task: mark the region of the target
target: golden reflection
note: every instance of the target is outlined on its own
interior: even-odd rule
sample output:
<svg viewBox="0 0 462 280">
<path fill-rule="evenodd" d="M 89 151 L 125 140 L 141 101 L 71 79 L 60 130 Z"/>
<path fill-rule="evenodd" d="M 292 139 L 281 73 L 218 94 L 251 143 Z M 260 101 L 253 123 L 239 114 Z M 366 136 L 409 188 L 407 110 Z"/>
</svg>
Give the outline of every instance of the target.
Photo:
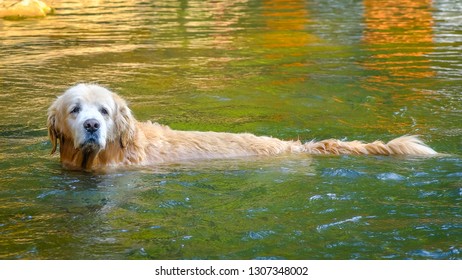
<svg viewBox="0 0 462 280">
<path fill-rule="evenodd" d="M 264 60 L 281 60 L 276 71 L 282 74 L 294 70 L 298 73 L 303 72 L 302 68 L 308 67 L 305 62 L 300 60 L 302 56 L 306 55 L 306 46 L 317 41 L 317 37 L 307 32 L 306 26 L 309 22 L 309 13 L 306 5 L 306 1 L 300 0 L 289 1 L 283 0 L 264 0 L 262 8 L 262 14 L 266 29 L 258 38 L 262 41 L 257 43 L 265 48 Z M 287 78 L 280 74 L 281 79 L 272 81 L 273 85 L 279 86 L 291 84 L 303 83 L 306 79 L 306 75 Z M 277 49 L 275 52 L 270 49 Z"/>
<path fill-rule="evenodd" d="M 369 55 L 360 65 L 374 73 L 363 80 L 362 88 L 378 94 L 363 106 L 369 111 L 376 111 L 376 119 L 367 125 L 362 125 L 360 129 L 385 129 L 397 133 L 409 133 L 409 129 L 423 129 L 422 124 L 418 123 L 411 115 L 407 113 L 409 104 L 417 105 L 428 100 L 428 92 L 418 90 L 419 86 L 414 86 L 436 75 L 432 67 L 432 62 L 428 55 L 434 51 L 433 30 L 432 0 L 385 0 L 381 1 L 373 0 L 364 0 L 364 21 L 365 25 L 363 33 L 362 41 Z M 391 106 L 384 110 L 381 103 L 387 103 Z M 391 120 L 389 110 L 393 110 L 393 117 Z"/>
<path fill-rule="evenodd" d="M 364 15 L 366 27 L 363 36 L 363 40 L 367 47 L 373 54 L 370 58 L 364 65 L 368 69 L 384 71 L 387 75 L 375 76 L 371 78 L 366 82 L 377 82 L 393 86 L 396 81 L 390 81 L 390 77 L 397 77 L 402 79 L 427 78 L 436 75 L 431 68 L 430 60 L 425 56 L 433 50 L 433 36 L 432 32 L 433 20 L 431 11 L 432 7 L 432 0 L 400 0 L 402 1 L 388 0 L 379 1 L 373 0 L 364 0 L 364 4 L 365 10 Z"/>
<path fill-rule="evenodd" d="M 305 31 L 305 27 L 308 22 L 308 12 L 305 6 L 306 5 L 305 1 L 299 0 L 292 1 L 280 0 L 267 0 L 263 2 L 263 15 L 265 18 L 265 24 L 269 31 L 264 33 L 264 46 L 269 48 L 288 47 L 303 47 L 312 42 L 316 41 L 314 36 Z"/>
<path fill-rule="evenodd" d="M 14 1 L 10 0 L 0 1 L 0 18 L 5 17 L 3 18 L 8 18 L 17 19 L 29 17 L 44 17 L 53 12 L 53 8 L 51 7 L 45 2 L 38 0 L 24 0 L 20 1 L 18 0 Z"/>
<path fill-rule="evenodd" d="M 372 0 L 364 0 L 365 12 L 365 19 L 367 28 L 364 37 L 365 41 L 373 44 L 396 43 L 431 43 L 433 38 L 432 33 L 433 20 L 431 12 L 432 0 L 402 0 L 398 1 L 392 0 L 384 0 L 380 1 Z"/>
</svg>

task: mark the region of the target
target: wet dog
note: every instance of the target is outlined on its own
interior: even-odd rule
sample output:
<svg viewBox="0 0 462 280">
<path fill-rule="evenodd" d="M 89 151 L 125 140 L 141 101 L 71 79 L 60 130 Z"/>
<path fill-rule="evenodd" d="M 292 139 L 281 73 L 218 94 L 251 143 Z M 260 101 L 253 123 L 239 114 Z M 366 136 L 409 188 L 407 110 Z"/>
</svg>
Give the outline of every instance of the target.
<svg viewBox="0 0 462 280">
<path fill-rule="evenodd" d="M 59 148 L 61 162 L 65 168 L 81 170 L 103 170 L 108 168 L 132 165 L 149 166 L 164 163 L 209 159 L 230 158 L 250 156 L 269 156 L 290 153 L 319 154 L 412 155 L 433 155 L 437 153 L 414 136 L 405 136 L 394 139 L 387 143 L 379 141 L 368 143 L 353 141 L 346 142 L 334 139 L 307 142 L 293 141 L 286 141 L 275 138 L 244 133 L 231 133 L 188 131 L 178 131 L 157 123 L 139 122 L 134 118 L 126 103 L 120 96 L 101 86 L 92 84 L 79 84 L 69 89 L 55 100 L 48 110 L 48 128 L 53 154 Z"/>
</svg>

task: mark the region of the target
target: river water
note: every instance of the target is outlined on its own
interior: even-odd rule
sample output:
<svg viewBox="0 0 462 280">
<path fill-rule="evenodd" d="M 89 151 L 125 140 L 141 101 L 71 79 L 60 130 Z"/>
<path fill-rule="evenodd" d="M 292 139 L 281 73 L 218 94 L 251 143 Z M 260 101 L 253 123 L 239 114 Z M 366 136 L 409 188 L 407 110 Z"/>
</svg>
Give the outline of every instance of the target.
<svg viewBox="0 0 462 280">
<path fill-rule="evenodd" d="M 0 21 L 0 259 L 462 259 L 462 28 L 462 7 L 459 1 L 445 0 L 362 1 L 318 0 L 249 0 L 79 1 L 52 1 L 56 13 L 45 18 Z M 94 82 L 108 87 L 127 99 L 137 119 L 157 121 L 176 129 L 246 132 L 283 138 L 304 140 L 331 138 L 386 141 L 404 134 L 418 134 L 434 149 L 447 155 L 438 157 L 296 156 L 206 161 L 114 172 L 109 174 L 92 174 L 62 170 L 47 138 L 46 111 L 53 98 L 77 82 Z"/>
</svg>

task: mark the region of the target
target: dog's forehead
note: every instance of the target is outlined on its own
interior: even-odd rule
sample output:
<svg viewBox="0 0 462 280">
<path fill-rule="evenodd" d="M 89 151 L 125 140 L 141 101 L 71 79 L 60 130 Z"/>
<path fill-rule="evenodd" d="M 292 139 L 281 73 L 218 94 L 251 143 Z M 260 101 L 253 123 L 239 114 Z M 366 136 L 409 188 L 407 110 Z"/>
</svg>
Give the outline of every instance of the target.
<svg viewBox="0 0 462 280">
<path fill-rule="evenodd" d="M 71 88 L 63 95 L 68 97 L 66 99 L 72 104 L 77 104 L 77 103 L 85 105 L 85 104 L 90 105 L 103 105 L 114 106 L 115 101 L 114 101 L 112 92 L 102 87 L 94 85 L 91 86 L 87 85 L 78 85 Z"/>
</svg>

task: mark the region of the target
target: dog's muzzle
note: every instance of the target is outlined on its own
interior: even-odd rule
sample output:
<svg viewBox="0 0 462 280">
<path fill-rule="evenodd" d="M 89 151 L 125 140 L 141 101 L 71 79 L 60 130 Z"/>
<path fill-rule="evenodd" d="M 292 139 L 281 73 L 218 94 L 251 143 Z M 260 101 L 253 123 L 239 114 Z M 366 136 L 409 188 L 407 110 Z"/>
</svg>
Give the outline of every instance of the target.
<svg viewBox="0 0 462 280">
<path fill-rule="evenodd" d="M 99 141 L 100 135 L 99 128 L 100 130 L 101 125 L 99 121 L 95 119 L 87 119 L 83 124 L 83 126 L 85 130 L 85 138 L 84 142 L 81 146 L 81 148 L 92 150 L 99 150 L 101 146 Z"/>
</svg>

